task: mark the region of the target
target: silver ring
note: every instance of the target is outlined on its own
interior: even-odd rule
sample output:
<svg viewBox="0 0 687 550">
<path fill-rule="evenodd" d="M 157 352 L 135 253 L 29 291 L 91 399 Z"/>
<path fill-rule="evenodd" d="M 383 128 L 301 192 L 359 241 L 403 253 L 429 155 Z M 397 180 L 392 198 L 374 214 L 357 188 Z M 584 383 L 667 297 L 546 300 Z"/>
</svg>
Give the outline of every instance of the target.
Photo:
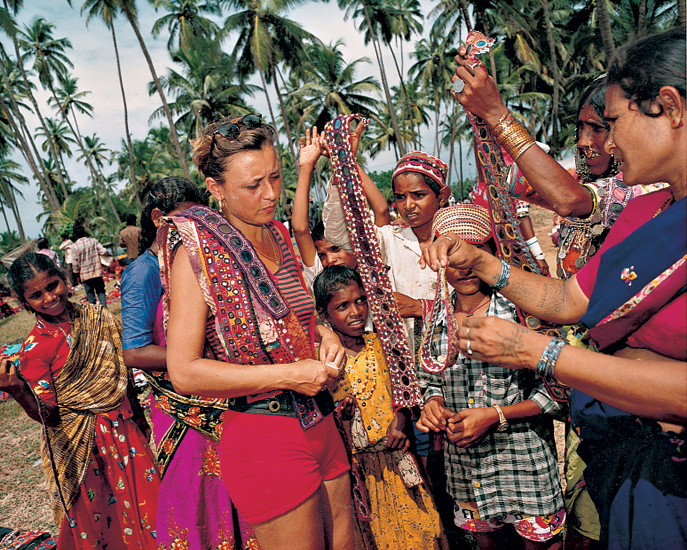
<svg viewBox="0 0 687 550">
<path fill-rule="evenodd" d="M 467 344 L 466 346 L 468 355 L 472 355 L 473 353 L 472 349 L 471 348 L 470 340 L 468 338 L 467 340 Z"/>
<path fill-rule="evenodd" d="M 469 65 L 468 65 L 474 72 L 475 67 L 477 67 L 481 65 L 482 64 L 478 61 L 473 64 Z"/>
<path fill-rule="evenodd" d="M 451 247 L 454 243 L 454 240 L 449 236 L 447 235 L 442 236 L 442 238 L 450 240 L 450 245 Z"/>
<path fill-rule="evenodd" d="M 464 81 L 459 78 L 453 82 L 452 88 L 455 93 L 461 93 L 463 90 L 465 85 Z"/>
</svg>

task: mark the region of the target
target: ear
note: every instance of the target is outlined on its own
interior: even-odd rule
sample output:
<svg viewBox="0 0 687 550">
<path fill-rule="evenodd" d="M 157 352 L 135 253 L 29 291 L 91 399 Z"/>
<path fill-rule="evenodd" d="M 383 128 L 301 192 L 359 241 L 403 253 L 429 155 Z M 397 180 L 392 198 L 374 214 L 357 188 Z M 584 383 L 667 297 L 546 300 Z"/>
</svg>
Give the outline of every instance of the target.
<svg viewBox="0 0 687 550">
<path fill-rule="evenodd" d="M 214 178 L 208 177 L 205 180 L 206 186 L 208 190 L 215 198 L 220 204 L 224 200 L 222 191 L 218 182 Z"/>
<path fill-rule="evenodd" d="M 160 209 L 156 207 L 151 212 L 151 218 L 154 224 L 158 229 L 161 227 L 162 223 L 162 217 L 164 216 Z"/>
<path fill-rule="evenodd" d="M 450 195 L 452 191 L 451 191 L 450 187 L 446 186 L 445 186 L 443 187 L 442 187 L 439 194 L 439 198 L 440 204 L 442 207 L 446 205 L 448 201 Z"/>
<path fill-rule="evenodd" d="M 682 121 L 685 116 L 685 100 L 681 96 L 677 89 L 672 86 L 664 86 L 660 88 L 658 97 L 664 108 L 665 112 L 671 120 L 677 120 Z"/>
</svg>

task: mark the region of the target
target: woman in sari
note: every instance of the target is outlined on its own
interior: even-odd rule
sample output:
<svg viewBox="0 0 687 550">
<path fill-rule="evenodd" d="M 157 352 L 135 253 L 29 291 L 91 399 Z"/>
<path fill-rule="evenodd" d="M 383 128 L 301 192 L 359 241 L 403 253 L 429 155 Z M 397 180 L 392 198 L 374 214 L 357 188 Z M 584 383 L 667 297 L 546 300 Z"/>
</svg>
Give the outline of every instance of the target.
<svg viewBox="0 0 687 550">
<path fill-rule="evenodd" d="M 353 530 L 346 452 L 333 419 L 334 402 L 326 388 L 337 380 L 344 350 L 334 332 L 315 324 L 314 305 L 300 273 L 285 226 L 273 220 L 281 183 L 280 169 L 274 144 L 275 131 L 256 114 L 210 124 L 194 143 L 194 161 L 204 175 L 207 187 L 218 202 L 220 211 L 197 206 L 170 218 L 158 237 L 164 243 L 162 269 L 166 309 L 169 315 L 167 336 L 169 376 L 178 394 L 202 396 L 227 409 L 220 425 L 219 416 L 199 415 L 193 420 L 204 430 L 221 432 L 220 457 L 222 480 L 239 512 L 251 524 L 262 548 L 289 549 L 352 548 Z M 315 359 L 314 341 L 319 341 L 321 362 Z M 190 397 L 187 414 L 197 415 Z"/>
<path fill-rule="evenodd" d="M 616 221 L 599 253 L 568 281 L 552 280 L 518 270 L 449 234 L 425 250 L 424 261 L 435 270 L 441 264 L 470 270 L 522 308 L 543 319 L 564 324 L 581 322 L 589 328 L 589 338 L 599 352 L 568 346 L 564 342 L 497 319 L 468 319 L 459 330 L 459 347 L 469 354 L 509 368 L 528 368 L 573 387 L 570 406 L 573 425 L 581 437 L 579 453 L 586 462 L 585 478 L 590 495 L 600 512 L 601 542 L 611 548 L 687 548 L 687 464 L 683 442 L 687 417 L 687 302 L 685 292 L 687 154 L 685 72 L 685 30 L 683 26 L 627 45 L 618 52 L 609 69 L 605 115 L 611 129 L 605 148 L 616 155 L 628 186 L 664 180 L 670 188 L 634 199 Z M 460 68 L 458 76 L 468 78 L 468 72 Z"/>
<path fill-rule="evenodd" d="M 135 421 L 134 412 L 141 412 L 140 407 L 133 407 L 127 396 L 130 379 L 122 357 L 121 326 L 104 307 L 69 303 L 65 276 L 47 256 L 31 253 L 18 258 L 9 269 L 8 277 L 13 291 L 28 310 L 36 313 L 37 323 L 11 363 L 4 356 L 0 363 L 0 388 L 9 393 L 20 403 L 29 417 L 42 423 L 45 437 L 42 448 L 42 461 L 56 525 L 61 525 L 57 549 L 96 549 L 125 550 L 133 548 L 156 549 L 155 519 L 159 479 L 153 454 Z"/>
</svg>

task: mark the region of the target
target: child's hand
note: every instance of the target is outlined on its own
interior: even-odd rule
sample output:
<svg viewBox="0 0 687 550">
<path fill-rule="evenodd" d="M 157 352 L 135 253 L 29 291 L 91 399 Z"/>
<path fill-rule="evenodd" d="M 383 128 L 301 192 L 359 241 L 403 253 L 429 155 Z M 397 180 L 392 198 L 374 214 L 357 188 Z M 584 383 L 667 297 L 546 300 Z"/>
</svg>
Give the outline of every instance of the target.
<svg viewBox="0 0 687 550">
<path fill-rule="evenodd" d="M 447 419 L 453 415 L 453 411 L 444 406 L 443 398 L 432 398 L 423 407 L 420 419 L 416 424 L 418 429 L 426 433 L 431 431 L 438 432 L 446 429 L 447 423 Z"/>
<path fill-rule="evenodd" d="M 369 119 L 363 119 L 359 121 L 356 127 L 353 131 L 350 136 L 351 148 L 353 155 L 355 156 L 359 147 L 361 137 L 365 129 L 369 123 Z"/>
<path fill-rule="evenodd" d="M 311 131 L 307 129 L 305 137 L 300 137 L 301 144 L 299 160 L 299 166 L 314 166 L 322 153 L 323 149 L 323 136 L 318 135 L 316 127 L 312 127 L 312 138 L 311 135 Z"/>
<path fill-rule="evenodd" d="M 342 420 L 349 420 L 353 418 L 356 401 L 351 397 L 346 397 L 340 401 L 337 407 L 337 410 Z"/>
<path fill-rule="evenodd" d="M 400 450 L 404 452 L 409 448 L 410 441 L 404 431 L 407 423 L 409 413 L 408 409 L 400 409 L 394 416 L 387 430 L 387 439 L 386 448 L 390 450 Z"/>
<path fill-rule="evenodd" d="M 484 408 L 464 409 L 456 413 L 448 419 L 447 434 L 450 441 L 460 448 L 467 448 L 471 447 L 479 442 L 499 419 L 498 412 L 492 407 L 482 407 Z"/>
</svg>

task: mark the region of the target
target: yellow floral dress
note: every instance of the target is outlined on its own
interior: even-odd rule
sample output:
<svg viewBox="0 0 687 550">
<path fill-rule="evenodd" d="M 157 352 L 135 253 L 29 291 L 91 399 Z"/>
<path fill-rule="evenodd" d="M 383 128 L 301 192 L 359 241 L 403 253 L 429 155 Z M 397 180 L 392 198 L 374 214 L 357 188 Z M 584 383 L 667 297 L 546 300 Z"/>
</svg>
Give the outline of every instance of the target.
<svg viewBox="0 0 687 550">
<path fill-rule="evenodd" d="M 385 450 L 387 430 L 394 416 L 391 395 L 391 384 L 387 364 L 383 355 L 381 344 L 375 333 L 365 334 L 366 347 L 355 357 L 347 357 L 346 365 L 340 382 L 332 393 L 337 402 L 349 396 L 357 400 L 353 419 L 345 424 L 349 447 L 353 458 L 352 464 L 367 493 L 366 501 L 369 520 L 361 518 L 361 513 L 356 514 L 356 549 L 371 550 L 394 549 L 402 550 L 443 549 L 448 547 L 434 502 L 419 473 L 414 458 L 407 452 Z"/>
</svg>

